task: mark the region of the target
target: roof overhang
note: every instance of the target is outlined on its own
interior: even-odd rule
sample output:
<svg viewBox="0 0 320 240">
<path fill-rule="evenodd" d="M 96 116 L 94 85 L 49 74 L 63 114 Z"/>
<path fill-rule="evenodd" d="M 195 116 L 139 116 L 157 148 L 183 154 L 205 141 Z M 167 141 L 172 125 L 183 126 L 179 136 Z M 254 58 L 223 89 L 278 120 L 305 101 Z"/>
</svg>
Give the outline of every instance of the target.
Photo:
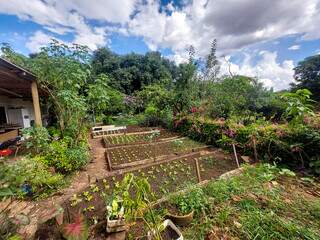
<svg viewBox="0 0 320 240">
<path fill-rule="evenodd" d="M 0 95 L 4 95 L 9 97 L 18 98 L 31 98 L 31 83 L 36 80 L 36 76 L 30 72 L 0 57 Z"/>
</svg>

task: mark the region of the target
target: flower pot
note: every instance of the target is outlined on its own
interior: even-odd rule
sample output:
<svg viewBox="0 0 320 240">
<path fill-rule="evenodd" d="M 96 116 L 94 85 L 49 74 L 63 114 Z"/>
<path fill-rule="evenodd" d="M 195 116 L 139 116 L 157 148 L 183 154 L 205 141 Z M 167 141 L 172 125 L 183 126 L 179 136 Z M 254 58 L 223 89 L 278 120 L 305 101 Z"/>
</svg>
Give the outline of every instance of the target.
<svg viewBox="0 0 320 240">
<path fill-rule="evenodd" d="M 188 225 L 192 222 L 194 215 L 194 210 L 191 211 L 191 212 L 185 215 L 178 215 L 172 214 L 170 213 L 166 214 L 166 218 L 170 219 L 173 223 L 179 226 L 183 227 Z"/>
<path fill-rule="evenodd" d="M 125 240 L 126 238 L 126 231 L 121 231 L 123 232 L 117 232 L 109 234 L 108 235 L 106 238 L 106 240 Z"/>
<path fill-rule="evenodd" d="M 107 219 L 107 224 L 106 229 L 107 233 L 112 233 L 125 231 L 126 229 L 126 224 L 125 219 L 121 219 L 111 220 L 108 218 Z"/>
<path fill-rule="evenodd" d="M 184 240 L 182 233 L 180 231 L 170 219 L 166 219 L 162 224 L 163 224 L 163 228 L 164 230 L 160 233 L 163 240 Z M 152 240 L 155 239 L 155 231 L 149 231 L 148 234 L 148 240 Z"/>
</svg>

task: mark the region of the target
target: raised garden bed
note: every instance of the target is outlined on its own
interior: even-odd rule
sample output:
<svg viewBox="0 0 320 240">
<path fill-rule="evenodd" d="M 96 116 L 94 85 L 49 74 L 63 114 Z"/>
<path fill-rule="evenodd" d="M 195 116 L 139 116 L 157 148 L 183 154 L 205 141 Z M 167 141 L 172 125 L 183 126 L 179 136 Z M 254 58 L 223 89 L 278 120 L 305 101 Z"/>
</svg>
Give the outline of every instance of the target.
<svg viewBox="0 0 320 240">
<path fill-rule="evenodd" d="M 184 139 L 178 139 L 170 141 L 147 144 L 117 148 L 108 149 L 106 155 L 108 163 L 112 163 L 111 164 L 113 168 L 121 168 L 127 165 L 132 166 L 136 164 L 145 164 L 149 162 L 157 161 L 161 160 L 165 158 L 175 157 L 179 155 L 183 155 L 192 152 L 194 152 L 207 147 L 204 145 L 186 138 Z"/>
<path fill-rule="evenodd" d="M 92 132 L 92 137 L 95 138 L 100 138 L 104 136 L 111 135 L 118 135 L 134 133 L 139 132 L 143 132 L 152 131 L 156 129 L 154 128 L 147 127 L 133 126 L 126 126 L 126 128 L 125 129 L 111 130 L 104 130 Z"/>
<path fill-rule="evenodd" d="M 103 137 L 104 144 L 106 148 L 117 146 L 121 146 L 125 145 L 136 144 L 148 143 L 156 141 L 161 141 L 161 140 L 177 138 L 179 136 L 171 132 L 162 129 L 160 130 L 159 131 L 159 135 L 152 139 L 150 137 L 152 136 L 153 132 L 154 131 L 146 132 L 141 132 L 143 133 L 138 132 L 134 134 L 111 135 L 107 136 L 109 135 Z"/>
</svg>

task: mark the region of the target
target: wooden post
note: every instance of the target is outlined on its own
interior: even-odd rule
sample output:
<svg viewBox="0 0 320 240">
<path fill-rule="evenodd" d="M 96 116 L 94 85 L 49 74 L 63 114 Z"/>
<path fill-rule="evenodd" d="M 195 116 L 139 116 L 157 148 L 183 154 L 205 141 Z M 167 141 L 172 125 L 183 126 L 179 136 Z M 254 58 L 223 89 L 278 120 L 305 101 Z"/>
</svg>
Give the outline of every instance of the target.
<svg viewBox="0 0 320 240">
<path fill-rule="evenodd" d="M 40 108 L 39 98 L 37 85 L 36 81 L 33 81 L 31 84 L 31 90 L 33 102 L 34 111 L 35 115 L 35 125 L 38 127 L 42 127 L 41 113 Z"/>
<path fill-rule="evenodd" d="M 232 144 L 235 158 L 236 159 L 237 167 L 239 168 L 240 167 L 238 159 L 236 150 L 235 145 L 236 144 Z"/>
<path fill-rule="evenodd" d="M 198 158 L 195 158 L 196 169 L 198 181 L 199 183 L 203 180 L 201 180 L 200 168 Z"/>
</svg>

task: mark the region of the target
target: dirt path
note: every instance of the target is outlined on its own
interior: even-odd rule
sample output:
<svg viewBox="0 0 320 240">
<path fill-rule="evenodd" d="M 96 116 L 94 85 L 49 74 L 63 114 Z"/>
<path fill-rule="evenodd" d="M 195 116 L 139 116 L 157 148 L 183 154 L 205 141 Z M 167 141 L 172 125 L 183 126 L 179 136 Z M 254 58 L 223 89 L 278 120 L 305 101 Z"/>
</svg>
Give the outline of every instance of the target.
<svg viewBox="0 0 320 240">
<path fill-rule="evenodd" d="M 101 139 L 91 139 L 90 137 L 89 141 L 91 148 L 91 161 L 86 167 L 86 168 L 78 172 L 72 177 L 71 184 L 66 188 L 62 190 L 53 196 L 44 200 L 40 201 L 13 201 L 8 208 L 10 212 L 9 216 L 11 217 L 19 214 L 23 214 L 29 217 L 30 222 L 27 226 L 23 226 L 19 229 L 19 233 L 26 237 L 24 239 L 31 239 L 37 229 L 37 225 L 40 223 L 45 222 L 53 216 L 57 205 L 60 205 L 69 198 L 76 193 L 87 187 L 98 179 L 108 176 L 109 173 L 106 168 L 106 163 L 104 153 L 104 148 Z M 4 209 L 9 203 L 9 201 L 4 202 L 0 202 L 0 209 Z"/>
</svg>

